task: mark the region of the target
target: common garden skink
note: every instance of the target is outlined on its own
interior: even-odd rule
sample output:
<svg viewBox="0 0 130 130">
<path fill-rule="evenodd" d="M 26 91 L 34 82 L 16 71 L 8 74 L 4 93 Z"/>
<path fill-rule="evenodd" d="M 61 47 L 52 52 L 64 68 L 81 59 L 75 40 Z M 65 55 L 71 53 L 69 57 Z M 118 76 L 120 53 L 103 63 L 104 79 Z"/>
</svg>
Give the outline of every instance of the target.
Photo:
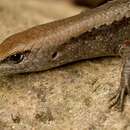
<svg viewBox="0 0 130 130">
<path fill-rule="evenodd" d="M 84 11 L 77 15 L 60 20 L 45 24 L 36 26 L 26 30 L 13 35 L 8 38 L 0 44 L 0 74 L 11 74 L 31 72 L 42 71 L 57 67 L 68 63 L 85 59 L 90 59 L 98 57 L 111 56 L 121 56 L 123 60 L 123 68 L 121 74 L 121 78 L 119 90 L 116 95 L 112 99 L 112 105 L 117 105 L 121 111 L 123 109 L 124 99 L 126 94 L 130 94 L 130 40 L 129 42 L 130 36 L 130 0 L 115 0 L 107 3 L 99 7 L 93 9 L 89 11 Z"/>
</svg>

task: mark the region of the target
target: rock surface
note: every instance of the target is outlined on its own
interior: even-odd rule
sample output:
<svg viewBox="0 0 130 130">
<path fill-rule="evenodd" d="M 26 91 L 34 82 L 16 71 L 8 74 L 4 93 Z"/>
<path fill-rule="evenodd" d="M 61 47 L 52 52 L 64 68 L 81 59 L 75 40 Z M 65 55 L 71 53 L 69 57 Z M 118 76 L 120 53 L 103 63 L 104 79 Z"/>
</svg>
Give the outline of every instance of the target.
<svg viewBox="0 0 130 130">
<path fill-rule="evenodd" d="M 121 62 L 120 58 L 100 58 L 95 60 L 88 60 L 79 62 L 64 66 L 59 68 L 44 72 L 21 75 L 19 75 L 0 77 L 0 130 L 130 130 L 130 101 L 126 100 L 124 113 L 119 112 L 114 109 L 108 109 L 110 97 L 115 93 L 118 88 L 120 78 L 121 66 Z M 1 29 L 0 34 L 0 43 L 8 36 L 32 26 L 44 23 L 76 14 L 83 8 L 76 7 L 66 1 L 66 2 L 59 0 L 28 0 L 24 1 L 20 0 L 0 0 L 0 25 Z"/>
</svg>

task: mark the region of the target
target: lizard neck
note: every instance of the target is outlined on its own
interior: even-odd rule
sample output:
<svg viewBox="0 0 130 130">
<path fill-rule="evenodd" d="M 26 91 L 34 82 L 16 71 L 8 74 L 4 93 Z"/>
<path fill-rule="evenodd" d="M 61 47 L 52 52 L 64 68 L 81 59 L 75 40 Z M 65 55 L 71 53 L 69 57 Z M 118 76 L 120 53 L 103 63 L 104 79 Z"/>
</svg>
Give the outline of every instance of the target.
<svg viewBox="0 0 130 130">
<path fill-rule="evenodd" d="M 112 56 L 119 55 L 119 50 L 124 41 L 129 39 L 130 33 L 130 17 L 128 18 L 123 18 L 122 20 L 113 22 L 112 24 L 108 25 L 103 25 L 96 29 L 97 28 L 93 28 L 90 32 L 86 32 L 81 35 L 78 37 L 74 38 L 74 37 L 69 40 L 57 48 L 58 52 L 63 53 L 61 54 L 65 56 L 63 57 L 69 57 L 66 59 L 71 61 L 71 60 L 75 61 L 79 59 L 87 59 L 99 57 L 106 56 Z M 71 57 L 72 56 L 74 57 Z"/>
</svg>

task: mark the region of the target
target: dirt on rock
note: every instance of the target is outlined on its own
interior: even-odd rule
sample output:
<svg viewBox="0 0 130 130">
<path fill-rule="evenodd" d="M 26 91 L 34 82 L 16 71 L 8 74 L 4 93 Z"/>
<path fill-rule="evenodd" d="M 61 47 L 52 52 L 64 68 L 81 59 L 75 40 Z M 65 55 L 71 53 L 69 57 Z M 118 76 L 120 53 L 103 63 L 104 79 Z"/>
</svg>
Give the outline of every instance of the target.
<svg viewBox="0 0 130 130">
<path fill-rule="evenodd" d="M 1 76 L 0 79 L 0 130 L 130 130 L 130 103 L 129 99 L 126 100 L 125 105 L 125 110 L 121 113 L 114 109 L 109 109 L 109 100 L 111 96 L 115 93 L 118 88 L 120 79 L 121 65 L 121 59 L 117 57 L 118 58 L 101 58 L 93 60 L 88 60 L 82 61 L 68 65 L 44 72 L 9 76 Z M 72 4 L 67 1 L 59 0 L 0 0 L 0 25 L 1 29 L 0 34 L 0 42 L 10 35 L 15 33 L 26 29 L 33 26 L 74 15 L 80 12 L 83 8 L 78 7 Z"/>
</svg>

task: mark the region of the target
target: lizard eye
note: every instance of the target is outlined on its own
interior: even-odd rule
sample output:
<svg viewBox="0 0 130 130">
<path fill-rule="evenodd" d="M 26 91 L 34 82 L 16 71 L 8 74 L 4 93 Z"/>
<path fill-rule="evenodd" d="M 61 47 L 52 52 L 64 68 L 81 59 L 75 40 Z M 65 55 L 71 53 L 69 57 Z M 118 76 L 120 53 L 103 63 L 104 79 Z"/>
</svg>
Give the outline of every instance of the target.
<svg viewBox="0 0 130 130">
<path fill-rule="evenodd" d="M 30 51 L 26 51 L 22 53 L 17 53 L 13 55 L 9 56 L 5 59 L 4 58 L 3 62 L 14 64 L 17 64 L 23 61 L 28 55 Z"/>
<path fill-rule="evenodd" d="M 18 54 L 15 54 L 11 56 L 9 56 L 6 60 L 9 62 L 16 64 L 20 63 L 24 58 L 25 55 L 20 53 L 16 53 Z"/>
<path fill-rule="evenodd" d="M 13 64 L 18 64 L 19 63 L 23 60 L 25 55 L 23 54 L 18 53 L 13 55 L 9 57 L 8 56 L 8 61 L 15 63 Z"/>
</svg>

